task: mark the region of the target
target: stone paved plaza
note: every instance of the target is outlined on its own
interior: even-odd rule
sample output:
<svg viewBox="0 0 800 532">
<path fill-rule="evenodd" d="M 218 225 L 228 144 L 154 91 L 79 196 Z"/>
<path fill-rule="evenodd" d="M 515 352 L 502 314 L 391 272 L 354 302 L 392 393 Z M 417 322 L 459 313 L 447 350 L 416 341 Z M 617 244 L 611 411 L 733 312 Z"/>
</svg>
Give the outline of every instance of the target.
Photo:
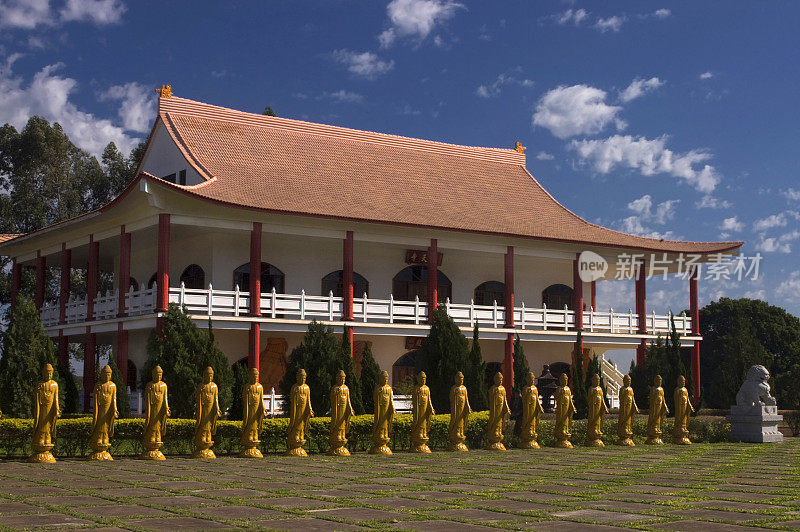
<svg viewBox="0 0 800 532">
<path fill-rule="evenodd" d="M 493 452 L 473 451 L 465 454 L 437 453 L 427 456 L 398 453 L 388 458 L 358 454 L 348 459 L 317 456 L 301 459 L 271 455 L 260 461 L 225 457 L 210 462 L 171 457 L 163 464 L 123 458 L 108 464 L 67 459 L 51 466 L 12 461 L 0 462 L 0 528 L 23 528 L 119 530 L 273 529 L 294 530 L 349 530 L 362 527 L 414 530 L 472 530 L 496 528 L 547 530 L 611 530 L 617 527 L 670 530 L 739 530 L 800 528 L 800 442 L 795 438 L 780 444 L 755 445 L 735 444 L 622 448 Z"/>
</svg>

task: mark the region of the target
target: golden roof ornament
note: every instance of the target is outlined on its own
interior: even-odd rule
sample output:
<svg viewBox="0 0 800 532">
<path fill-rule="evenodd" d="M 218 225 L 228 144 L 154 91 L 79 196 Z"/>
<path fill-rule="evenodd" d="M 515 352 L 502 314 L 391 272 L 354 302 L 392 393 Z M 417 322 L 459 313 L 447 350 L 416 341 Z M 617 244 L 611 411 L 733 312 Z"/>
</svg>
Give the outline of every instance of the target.
<svg viewBox="0 0 800 532">
<path fill-rule="evenodd" d="M 519 142 L 516 142 L 514 146 L 514 150 L 519 153 L 524 154 L 526 147 L 522 146 L 523 145 Z"/>
<path fill-rule="evenodd" d="M 161 98 L 171 98 L 172 94 L 171 85 L 162 85 L 160 89 L 155 89 L 155 92 L 159 94 Z"/>
</svg>

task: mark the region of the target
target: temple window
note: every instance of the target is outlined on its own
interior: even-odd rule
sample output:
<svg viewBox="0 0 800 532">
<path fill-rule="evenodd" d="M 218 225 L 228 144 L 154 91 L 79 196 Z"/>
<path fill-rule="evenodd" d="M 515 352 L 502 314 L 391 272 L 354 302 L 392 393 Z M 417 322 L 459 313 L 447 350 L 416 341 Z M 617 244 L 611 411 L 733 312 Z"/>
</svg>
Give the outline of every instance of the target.
<svg viewBox="0 0 800 532">
<path fill-rule="evenodd" d="M 270 264 L 261 262 L 261 293 L 269 293 L 274 288 L 277 293 L 284 293 L 284 281 L 285 277 L 283 272 Z M 250 274 L 250 263 L 245 263 L 234 270 L 233 279 L 233 289 L 238 285 L 240 289 L 245 291 L 249 290 Z"/>
<path fill-rule="evenodd" d="M 549 309 L 563 309 L 565 305 L 571 310 L 573 309 L 573 290 L 571 287 L 561 284 L 555 284 L 547 287 L 542 293 L 542 301 Z"/>
<path fill-rule="evenodd" d="M 330 273 L 322 278 L 321 289 L 321 296 L 327 296 L 331 291 L 335 297 L 343 297 L 343 271 L 339 270 Z M 369 283 L 364 277 L 356 272 L 353 272 L 353 294 L 355 298 L 363 297 L 369 290 Z"/>
<path fill-rule="evenodd" d="M 487 281 L 475 288 L 474 295 L 474 303 L 477 305 L 485 305 L 489 306 L 493 305 L 496 301 L 498 306 L 503 306 L 505 303 L 505 287 L 504 283 L 496 281 Z"/>
<path fill-rule="evenodd" d="M 414 265 L 416 266 L 409 266 L 402 270 L 394 277 L 392 287 L 392 293 L 395 299 L 400 300 L 412 301 L 418 296 L 420 301 L 427 302 L 427 296 L 428 270 L 426 266 Z M 440 303 L 444 302 L 446 298 L 452 299 L 452 284 L 449 278 L 442 272 L 438 270 L 437 283 L 437 298 Z"/>
<path fill-rule="evenodd" d="M 205 288 L 205 274 L 203 269 L 199 266 L 195 264 L 190 264 L 183 272 L 180 277 L 180 281 L 187 289 L 201 289 Z"/>
</svg>

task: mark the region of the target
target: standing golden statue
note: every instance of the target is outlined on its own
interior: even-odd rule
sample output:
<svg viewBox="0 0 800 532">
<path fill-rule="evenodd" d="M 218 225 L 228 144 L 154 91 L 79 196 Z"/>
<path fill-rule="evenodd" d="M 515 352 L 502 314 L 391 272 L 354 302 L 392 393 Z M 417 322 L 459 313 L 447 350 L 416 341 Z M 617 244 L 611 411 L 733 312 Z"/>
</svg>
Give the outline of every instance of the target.
<svg viewBox="0 0 800 532">
<path fill-rule="evenodd" d="M 635 402 L 634 392 L 631 386 L 631 379 L 630 375 L 625 375 L 623 379 L 623 386 L 619 391 L 619 406 L 617 430 L 617 434 L 619 439 L 617 444 L 623 446 L 636 446 L 632 439 L 633 433 L 633 422 L 635 415 L 639 413 L 638 408 Z"/>
<path fill-rule="evenodd" d="M 556 442 L 555 446 L 561 448 L 573 448 L 572 443 L 569 441 L 571 436 L 570 430 L 573 416 L 577 411 L 574 404 L 571 391 L 568 385 L 568 378 L 566 373 L 562 373 L 559 377 L 559 386 L 556 391 L 555 396 L 556 407 L 555 410 L 555 423 L 554 434 Z"/>
<path fill-rule="evenodd" d="M 249 384 L 243 389 L 242 396 L 243 413 L 242 430 L 240 441 L 242 450 L 238 456 L 248 458 L 262 458 L 263 456 L 258 447 L 260 444 L 259 436 L 263 427 L 263 420 L 265 416 L 265 410 L 263 402 L 263 387 L 259 382 L 259 371 L 256 367 L 249 370 Z"/>
<path fill-rule="evenodd" d="M 198 388 L 196 396 L 196 422 L 193 442 L 195 447 L 191 458 L 212 459 L 216 458 L 212 448 L 214 442 L 212 438 L 216 433 L 217 421 L 220 415 L 220 409 L 218 401 L 218 386 L 213 381 L 214 370 L 208 366 L 204 373 L 204 382 Z"/>
<path fill-rule="evenodd" d="M 488 450 L 506 450 L 502 442 L 504 435 L 503 433 L 506 421 L 510 414 L 510 409 L 507 400 L 506 392 L 503 383 L 503 375 L 498 371 L 494 377 L 494 385 L 490 388 L 488 393 L 489 411 L 489 418 L 486 431 L 486 444 L 484 448 Z"/>
<path fill-rule="evenodd" d="M 462 372 L 458 372 L 455 376 L 454 383 L 450 391 L 450 405 L 451 409 L 448 433 L 448 451 L 467 451 L 468 449 L 465 443 L 469 416 L 472 412 L 469 402 L 467 388 L 463 385 L 464 381 L 464 377 Z"/>
<path fill-rule="evenodd" d="M 102 371 L 101 381 L 96 384 L 93 393 L 93 426 L 90 438 L 90 447 L 94 452 L 89 456 L 89 460 L 114 460 L 108 451 L 110 447 L 110 439 L 114 434 L 114 427 L 115 421 L 119 416 L 117 405 L 116 385 L 112 381 L 112 369 L 107 364 Z"/>
<path fill-rule="evenodd" d="M 587 401 L 588 409 L 586 439 L 585 444 L 588 446 L 605 447 L 602 440 L 603 432 L 602 433 L 604 415 L 608 412 L 602 387 L 600 385 L 600 376 L 597 374 L 592 374 L 592 386 L 588 392 Z"/>
<path fill-rule="evenodd" d="M 392 430 L 393 418 L 395 411 L 393 400 L 393 392 L 392 387 L 388 385 L 389 376 L 387 371 L 381 372 L 381 381 L 375 388 L 373 396 L 374 412 L 374 421 L 372 435 L 372 445 L 368 454 L 379 454 L 390 455 L 393 453 L 388 446 Z"/>
<path fill-rule="evenodd" d="M 538 390 L 534 383 L 535 379 L 534 373 L 529 373 L 526 377 L 526 385 L 522 391 L 522 414 L 519 421 L 520 425 L 518 448 L 525 449 L 538 449 L 539 445 L 537 441 L 538 437 L 538 425 L 540 416 L 543 412 L 543 408 L 540 401 Z"/>
<path fill-rule="evenodd" d="M 292 386 L 290 393 L 290 419 L 287 437 L 287 447 L 286 456 L 293 456 L 304 457 L 308 455 L 303 448 L 306 442 L 305 435 L 309 428 L 310 418 L 314 416 L 310 398 L 310 389 L 306 382 L 306 374 L 305 370 L 301 369 L 297 373 L 297 379 L 296 384 Z"/>
<path fill-rule="evenodd" d="M 53 379 L 53 366 L 47 363 L 42 369 L 42 379 L 38 384 L 34 392 L 33 403 L 33 410 L 32 455 L 27 461 L 34 463 L 52 463 L 56 461 L 51 451 L 56 441 L 56 423 L 61 414 L 58 397 L 59 393 L 59 386 Z"/>
<path fill-rule="evenodd" d="M 168 404 L 168 391 L 166 383 L 162 382 L 163 371 L 159 365 L 152 369 L 152 380 L 145 387 L 145 419 L 142 443 L 144 451 L 140 458 L 150 460 L 166 460 L 159 448 L 163 445 L 162 440 L 166 427 L 166 420 L 171 414 Z"/>
<path fill-rule="evenodd" d="M 662 426 L 664 419 L 669 412 L 662 387 L 662 376 L 656 375 L 654 379 L 654 384 L 651 388 L 649 398 L 648 424 L 646 444 L 657 445 L 664 444 L 661 438 L 662 432 Z"/>
<path fill-rule="evenodd" d="M 690 414 L 694 412 L 689 396 L 688 391 L 685 386 L 685 376 L 679 376 L 677 386 L 674 392 L 674 428 L 673 435 L 675 444 L 686 445 L 690 445 L 691 441 L 688 437 L 689 433 L 688 428 Z"/>
<path fill-rule="evenodd" d="M 337 375 L 337 384 L 332 387 L 330 394 L 331 408 L 329 430 L 329 442 L 330 446 L 329 455 L 338 456 L 351 456 L 346 447 L 347 441 L 347 436 L 350 426 L 350 418 L 355 414 L 351 403 L 349 389 L 345 383 L 346 379 L 346 375 L 344 371 L 340 370 Z"/>
<path fill-rule="evenodd" d="M 431 451 L 427 444 L 428 440 L 428 431 L 430 427 L 432 417 L 435 413 L 431 400 L 429 387 L 426 384 L 426 373 L 420 372 L 417 376 L 417 385 L 413 391 L 412 402 L 411 452 L 422 453 L 430 453 Z"/>
</svg>

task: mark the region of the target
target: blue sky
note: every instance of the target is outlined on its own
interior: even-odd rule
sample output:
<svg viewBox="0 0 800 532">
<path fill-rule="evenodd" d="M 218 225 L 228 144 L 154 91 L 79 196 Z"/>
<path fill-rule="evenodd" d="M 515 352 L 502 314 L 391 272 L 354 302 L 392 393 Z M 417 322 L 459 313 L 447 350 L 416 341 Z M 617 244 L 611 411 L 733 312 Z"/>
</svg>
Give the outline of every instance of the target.
<svg viewBox="0 0 800 532">
<path fill-rule="evenodd" d="M 528 148 L 528 168 L 559 201 L 588 220 L 628 232 L 693 240 L 745 240 L 744 255 L 763 254 L 758 281 L 701 282 L 701 305 L 722 295 L 760 297 L 800 315 L 800 190 L 798 152 L 800 115 L 797 102 L 800 4 L 741 2 L 458 2 L 450 0 L 215 2 L 134 2 L 119 0 L 3 0 L 0 4 L 0 121 L 20 126 L 34 113 L 61 123 L 76 143 L 95 154 L 111 139 L 127 150 L 147 134 L 154 114 L 154 88 L 168 82 L 176 95 L 258 113 L 268 104 L 281 116 L 463 144 L 508 147 L 519 141 Z M 648 286 L 648 306 L 658 311 L 681 310 L 689 303 L 685 281 L 651 281 Z M 633 307 L 633 282 L 601 283 L 599 307 Z"/>
</svg>

